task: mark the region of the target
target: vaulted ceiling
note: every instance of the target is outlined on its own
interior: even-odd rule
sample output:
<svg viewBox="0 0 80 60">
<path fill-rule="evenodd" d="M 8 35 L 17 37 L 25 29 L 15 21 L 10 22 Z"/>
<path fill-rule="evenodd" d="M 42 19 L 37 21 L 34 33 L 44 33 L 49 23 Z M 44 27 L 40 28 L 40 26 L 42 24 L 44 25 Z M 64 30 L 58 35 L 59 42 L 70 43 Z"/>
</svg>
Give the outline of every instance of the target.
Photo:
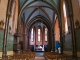
<svg viewBox="0 0 80 60">
<path fill-rule="evenodd" d="M 20 12 L 19 16 L 22 17 L 26 18 L 24 19 L 25 23 L 26 21 L 30 21 L 32 19 L 36 16 L 40 15 L 44 17 L 48 20 L 53 21 L 54 20 L 53 16 L 55 15 L 53 14 L 59 13 L 59 8 L 60 0 L 19 0 L 20 6 Z"/>
</svg>

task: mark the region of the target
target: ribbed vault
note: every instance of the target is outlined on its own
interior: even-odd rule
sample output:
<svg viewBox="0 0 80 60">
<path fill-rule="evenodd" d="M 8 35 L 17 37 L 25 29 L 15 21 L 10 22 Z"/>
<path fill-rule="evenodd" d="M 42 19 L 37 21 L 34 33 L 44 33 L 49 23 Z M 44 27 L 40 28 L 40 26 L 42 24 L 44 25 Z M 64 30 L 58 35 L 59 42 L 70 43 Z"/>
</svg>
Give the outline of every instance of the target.
<svg viewBox="0 0 80 60">
<path fill-rule="evenodd" d="M 19 18 L 24 15 L 25 15 L 25 20 L 23 21 L 27 22 L 25 21 L 29 21 L 34 17 L 38 15 L 42 15 L 43 16 L 52 22 L 53 20 L 54 22 L 54 18 L 53 17 L 55 13 L 59 15 L 59 10 L 58 12 L 59 6 L 58 8 L 59 4 L 59 0 L 43 0 L 45 1 L 39 0 L 40 1 L 36 0 L 37 1 L 31 0 L 27 1 L 25 0 L 21 1 L 23 0 L 20 0 L 20 7 Z"/>
<path fill-rule="evenodd" d="M 48 47 L 49 51 L 54 48 L 55 50 L 55 47 L 52 48 L 52 42 L 51 44 L 52 40 L 52 36 L 51 35 L 53 34 L 53 30 L 54 28 L 53 27 L 55 19 L 56 21 L 55 17 L 55 13 L 57 15 L 58 19 L 59 20 L 60 20 L 59 7 L 59 0 L 22 0 L 24 1 L 20 0 L 20 6 L 19 17 L 19 22 L 22 22 L 20 20 L 23 20 L 25 26 L 22 27 L 25 27 L 25 32 L 22 33 L 26 33 L 28 37 L 29 35 L 30 37 L 30 31 L 32 27 L 36 24 L 39 25 L 36 23 L 41 23 L 47 27 L 49 32 L 47 33 L 49 33 L 48 35 L 49 39 L 48 37 L 48 42 L 49 46 Z M 24 41 L 28 41 L 29 42 L 30 38 L 29 37 Z M 59 23 L 60 25 L 60 21 L 58 21 Z M 29 45 L 29 43 L 27 44 Z M 24 46 L 26 46 L 25 44 Z"/>
</svg>

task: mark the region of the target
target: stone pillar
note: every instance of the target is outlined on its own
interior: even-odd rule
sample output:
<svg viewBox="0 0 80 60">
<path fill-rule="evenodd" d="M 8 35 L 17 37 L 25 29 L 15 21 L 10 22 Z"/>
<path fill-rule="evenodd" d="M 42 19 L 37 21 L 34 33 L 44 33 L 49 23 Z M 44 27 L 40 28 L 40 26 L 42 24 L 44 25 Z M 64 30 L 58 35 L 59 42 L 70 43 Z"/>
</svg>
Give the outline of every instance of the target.
<svg viewBox="0 0 80 60">
<path fill-rule="evenodd" d="M 6 16 L 5 27 L 4 31 L 3 44 L 2 53 L 2 57 L 6 57 L 7 55 L 7 36 L 9 25 L 9 21 L 11 16 L 10 12 L 11 0 L 8 0 L 7 9 Z"/>
<path fill-rule="evenodd" d="M 56 52 L 55 51 L 55 42 L 54 37 L 54 33 L 52 31 L 52 51 Z"/>
<path fill-rule="evenodd" d="M 77 57 L 77 49 L 76 42 L 76 38 L 74 26 L 72 15 L 70 15 L 70 20 L 71 28 L 71 32 L 72 36 L 71 34 L 72 38 L 72 42 L 73 52 L 72 50 L 73 57 Z"/>
<path fill-rule="evenodd" d="M 76 38 L 74 25 L 73 12 L 72 5 L 72 1 L 71 0 L 67 0 L 68 5 L 69 15 L 71 27 L 72 40 L 73 51 L 72 52 L 74 58 L 78 58 L 77 57 L 77 51 Z M 78 59 L 76 59 L 76 60 L 77 60 Z"/>
<path fill-rule="evenodd" d="M 54 29 L 53 31 L 53 35 L 52 33 L 53 39 L 53 50 L 55 53 L 55 38 Z"/>
<path fill-rule="evenodd" d="M 21 47 L 19 43 L 19 38 L 23 35 L 21 34 L 20 33 L 20 24 L 21 22 L 20 17 L 17 22 L 17 30 L 15 34 L 14 35 L 14 39 L 15 37 L 13 48 L 15 51 L 15 52 L 19 53 L 17 52 L 20 52 L 20 49 Z"/>
<path fill-rule="evenodd" d="M 42 24 L 42 45 L 44 45 L 44 26 Z"/>
<path fill-rule="evenodd" d="M 51 38 L 52 36 L 52 50 L 50 51 L 53 51 L 53 32 L 52 32 L 51 36 L 52 34 Z"/>
<path fill-rule="evenodd" d="M 9 21 L 11 14 L 9 12 L 7 15 L 7 19 L 6 19 L 4 32 L 3 43 L 3 48 L 2 53 L 2 57 L 6 57 L 7 55 L 7 35 L 9 27 Z"/>
<path fill-rule="evenodd" d="M 24 37 L 25 39 L 23 43 L 24 45 L 24 50 L 25 52 L 28 48 L 29 50 L 29 33 L 27 28 L 25 28 L 25 36 Z"/>
<path fill-rule="evenodd" d="M 26 25 L 24 23 L 23 28 L 23 51 L 25 51 L 25 35 L 26 37 L 25 27 Z"/>
<path fill-rule="evenodd" d="M 23 52 L 25 52 L 27 47 L 26 45 L 27 42 L 26 42 L 26 39 L 28 37 L 26 33 L 23 33 Z M 27 36 L 27 37 L 26 36 Z"/>
<path fill-rule="evenodd" d="M 35 27 L 34 25 L 33 30 L 33 38 L 34 46 L 34 50 L 33 51 L 37 50 L 36 49 L 36 42 L 35 37 L 36 39 L 35 33 L 36 35 Z"/>
<path fill-rule="evenodd" d="M 60 26 L 60 40 L 61 50 L 61 54 L 63 54 L 63 41 L 62 30 L 62 26 Z"/>
</svg>

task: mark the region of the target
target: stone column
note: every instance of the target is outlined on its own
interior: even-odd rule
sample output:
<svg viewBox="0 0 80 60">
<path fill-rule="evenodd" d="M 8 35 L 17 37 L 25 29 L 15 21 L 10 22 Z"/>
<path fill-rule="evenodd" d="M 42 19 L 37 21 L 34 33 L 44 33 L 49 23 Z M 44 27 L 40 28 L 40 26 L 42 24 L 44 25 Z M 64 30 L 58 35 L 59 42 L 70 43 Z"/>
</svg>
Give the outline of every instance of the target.
<svg viewBox="0 0 80 60">
<path fill-rule="evenodd" d="M 2 57 L 6 57 L 7 55 L 7 35 L 9 27 L 9 22 L 11 14 L 9 12 L 7 15 L 7 19 L 5 23 L 4 35 L 3 40 L 3 48 L 2 53 Z"/>
<path fill-rule="evenodd" d="M 5 27 L 4 31 L 3 44 L 2 53 L 2 57 L 6 57 L 7 55 L 7 36 L 9 25 L 9 21 L 11 16 L 10 12 L 11 0 L 8 0 L 7 9 L 6 16 Z"/>
<path fill-rule="evenodd" d="M 54 37 L 54 33 L 52 31 L 52 51 L 55 51 L 55 42 Z"/>
<path fill-rule="evenodd" d="M 44 32 L 43 34 L 44 31 L 44 28 L 42 26 L 42 46 L 44 43 L 44 38 L 43 40 L 44 36 Z"/>
<path fill-rule="evenodd" d="M 71 28 L 72 40 L 73 51 L 72 52 L 74 58 L 78 58 L 77 57 L 77 51 L 76 38 L 74 25 L 73 12 L 72 5 L 72 1 L 71 0 L 67 0 L 68 6 L 69 10 L 68 8 L 69 12 L 69 16 L 70 20 Z M 76 60 L 77 60 L 78 59 L 76 59 Z"/>
<path fill-rule="evenodd" d="M 52 37 L 51 35 L 52 39 L 52 51 L 55 51 L 55 42 L 54 35 L 54 31 L 52 27 L 52 33 L 51 31 L 52 35 L 51 33 Z"/>
<path fill-rule="evenodd" d="M 29 32 L 27 31 L 29 31 L 26 27 L 25 30 L 25 36 L 24 37 L 25 39 L 23 44 L 26 46 L 24 46 L 24 50 L 25 52 L 28 48 L 29 50 Z"/>
<path fill-rule="evenodd" d="M 63 54 L 63 41 L 62 30 L 62 26 L 58 27 L 60 28 L 60 40 L 61 50 L 61 54 Z"/>
<path fill-rule="evenodd" d="M 36 34 L 35 27 L 34 27 L 33 31 L 33 35 L 34 47 L 34 52 L 36 48 L 36 45 L 35 42 L 36 44 L 35 40 L 36 36 L 34 35 Z"/>
<path fill-rule="evenodd" d="M 15 39 L 16 38 L 14 41 L 14 47 L 13 47 L 15 51 L 16 52 L 20 52 L 20 48 L 19 39 L 22 35 L 21 33 L 20 35 L 20 25 L 21 21 L 19 17 L 17 25 L 17 30 L 15 34 L 14 35 Z"/>
<path fill-rule="evenodd" d="M 26 31 L 25 30 L 26 24 L 23 24 L 23 51 L 25 51 L 25 41 Z"/>
</svg>

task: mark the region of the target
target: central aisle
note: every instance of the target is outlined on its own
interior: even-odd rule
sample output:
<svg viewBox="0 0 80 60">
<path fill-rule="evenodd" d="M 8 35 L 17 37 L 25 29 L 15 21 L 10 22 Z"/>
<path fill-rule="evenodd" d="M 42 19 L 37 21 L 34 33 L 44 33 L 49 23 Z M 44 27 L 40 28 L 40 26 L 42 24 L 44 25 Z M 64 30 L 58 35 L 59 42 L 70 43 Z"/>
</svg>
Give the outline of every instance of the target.
<svg viewBox="0 0 80 60">
<path fill-rule="evenodd" d="M 44 53 L 42 52 L 36 52 L 35 60 L 45 60 Z"/>
<path fill-rule="evenodd" d="M 36 55 L 35 60 L 45 60 L 45 57 L 41 57 L 37 56 Z"/>
</svg>

